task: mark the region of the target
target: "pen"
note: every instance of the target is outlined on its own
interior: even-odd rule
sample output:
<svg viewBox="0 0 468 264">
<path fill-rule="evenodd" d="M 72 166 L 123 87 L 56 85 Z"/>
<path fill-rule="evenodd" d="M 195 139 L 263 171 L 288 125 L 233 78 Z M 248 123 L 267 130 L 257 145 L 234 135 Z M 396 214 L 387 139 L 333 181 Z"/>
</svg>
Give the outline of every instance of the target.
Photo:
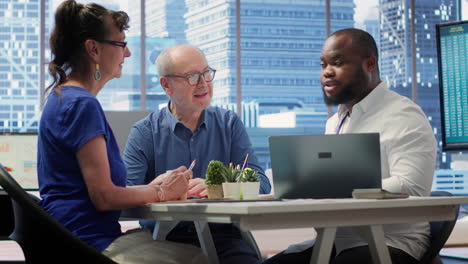
<svg viewBox="0 0 468 264">
<path fill-rule="evenodd" d="M 196 163 L 196 159 L 192 161 L 188 169 L 190 171 L 193 169 Z M 187 193 L 183 194 L 180 198 L 180 200 L 187 200 Z"/>
<path fill-rule="evenodd" d="M 193 160 L 188 169 L 188 170 L 192 170 L 194 167 L 196 163 L 196 159 L 194 160 Z"/>
<path fill-rule="evenodd" d="M 249 157 L 249 153 L 247 153 L 241 170 L 242 172 L 244 170 L 247 163 L 247 161 Z"/>
</svg>

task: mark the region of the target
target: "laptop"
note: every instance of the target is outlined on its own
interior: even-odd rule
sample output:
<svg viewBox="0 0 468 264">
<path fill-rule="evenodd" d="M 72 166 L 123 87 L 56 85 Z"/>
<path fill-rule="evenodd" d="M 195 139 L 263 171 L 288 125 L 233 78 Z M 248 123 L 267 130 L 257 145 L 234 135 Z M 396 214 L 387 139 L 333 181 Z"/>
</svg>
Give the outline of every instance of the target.
<svg viewBox="0 0 468 264">
<path fill-rule="evenodd" d="M 269 143 L 274 186 L 276 198 L 287 199 L 310 198 L 351 198 L 353 189 L 376 188 L 381 188 L 382 181 L 381 177 L 380 144 L 378 133 L 364 133 L 358 134 L 314 135 L 269 136 Z"/>
</svg>

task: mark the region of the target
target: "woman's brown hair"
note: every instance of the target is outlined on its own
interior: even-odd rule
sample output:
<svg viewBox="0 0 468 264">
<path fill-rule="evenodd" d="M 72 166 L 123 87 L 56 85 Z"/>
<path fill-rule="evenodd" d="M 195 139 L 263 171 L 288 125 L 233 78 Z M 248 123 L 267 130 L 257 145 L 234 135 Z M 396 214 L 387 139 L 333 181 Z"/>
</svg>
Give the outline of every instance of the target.
<svg viewBox="0 0 468 264">
<path fill-rule="evenodd" d="M 111 16 L 116 26 L 122 31 L 128 29 L 129 16 L 124 12 L 108 10 L 100 5 L 94 3 L 86 5 L 80 4 L 73 0 L 63 1 L 57 9 L 55 15 L 55 26 L 51 34 L 50 41 L 50 46 L 53 58 L 49 65 L 49 72 L 53 79 L 52 85 L 48 86 L 45 92 L 52 88 L 56 93 L 60 94 L 60 87 L 66 80 L 68 75 L 72 72 L 80 72 L 84 77 L 91 71 L 87 66 L 87 56 L 85 56 L 85 49 L 84 44 L 87 39 L 101 40 L 107 37 L 109 30 L 105 22 L 106 16 Z"/>
</svg>

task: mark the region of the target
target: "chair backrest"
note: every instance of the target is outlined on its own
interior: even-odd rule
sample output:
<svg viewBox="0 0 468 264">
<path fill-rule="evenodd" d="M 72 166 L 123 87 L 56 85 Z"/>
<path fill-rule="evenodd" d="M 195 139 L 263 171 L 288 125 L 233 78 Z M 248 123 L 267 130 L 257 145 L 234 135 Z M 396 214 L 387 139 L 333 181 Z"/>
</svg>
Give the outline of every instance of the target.
<svg viewBox="0 0 468 264">
<path fill-rule="evenodd" d="M 131 128 L 134 124 L 147 116 L 152 112 L 148 111 L 105 111 L 105 115 L 107 120 L 113 131 L 115 137 L 119 146 L 120 152 L 122 156 Z"/>
<path fill-rule="evenodd" d="M 23 251 L 27 263 L 116 263 L 100 252 L 86 244 L 44 211 L 30 195 L 26 193 L 0 163 L 0 185 L 12 199 L 15 223 L 14 231 L 10 237 L 19 244 Z"/>
<path fill-rule="evenodd" d="M 421 259 L 420 264 L 431 264 L 442 263 L 438 255 L 440 251 L 446 242 L 450 235 L 455 225 L 456 221 L 458 217 L 459 206 L 457 206 L 457 211 L 456 215 L 453 220 L 444 221 L 436 222 L 430 222 L 430 233 L 431 231 L 430 244 L 429 248 L 426 252 Z M 431 193 L 431 196 L 452 196 L 452 194 L 448 192 L 444 191 L 435 191 Z"/>
</svg>

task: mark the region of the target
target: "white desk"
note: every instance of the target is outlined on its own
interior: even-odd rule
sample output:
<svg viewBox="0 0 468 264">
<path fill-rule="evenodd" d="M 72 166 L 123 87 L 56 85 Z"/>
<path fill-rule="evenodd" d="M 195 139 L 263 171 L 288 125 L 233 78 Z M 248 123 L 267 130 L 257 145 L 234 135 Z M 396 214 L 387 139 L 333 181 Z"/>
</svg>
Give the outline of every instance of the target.
<svg viewBox="0 0 468 264">
<path fill-rule="evenodd" d="M 407 199 L 379 200 L 338 199 L 247 202 L 188 203 L 157 203 L 137 208 L 127 210 L 123 213 L 123 217 L 146 219 L 194 221 L 202 248 L 209 258 L 211 263 L 218 263 L 215 248 L 206 222 L 214 222 L 223 223 L 238 222 L 241 230 L 260 230 L 293 228 L 314 227 L 318 234 L 310 263 L 328 263 L 332 248 L 337 228 L 347 226 L 361 229 L 366 236 L 370 247 L 374 263 L 392 263 L 385 242 L 382 225 L 389 224 L 450 220 L 455 218 L 457 205 L 468 203 L 468 197 L 412 197 Z"/>
</svg>

